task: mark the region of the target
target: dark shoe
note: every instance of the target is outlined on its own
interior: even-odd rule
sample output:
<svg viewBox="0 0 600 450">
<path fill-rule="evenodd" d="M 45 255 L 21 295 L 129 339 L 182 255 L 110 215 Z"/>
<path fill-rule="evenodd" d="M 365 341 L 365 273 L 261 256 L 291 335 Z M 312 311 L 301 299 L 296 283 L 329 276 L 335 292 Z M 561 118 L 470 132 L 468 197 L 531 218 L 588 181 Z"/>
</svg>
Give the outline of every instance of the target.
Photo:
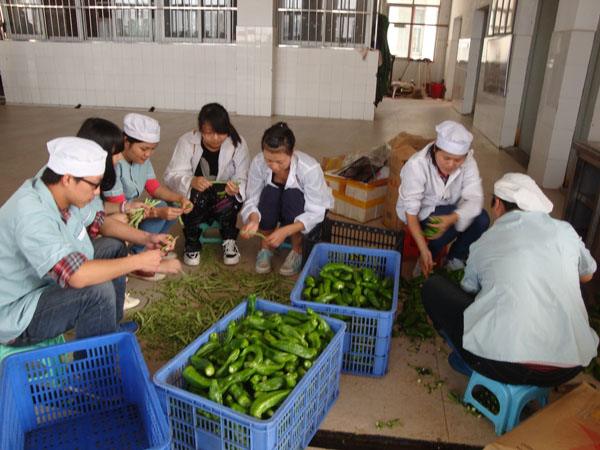
<svg viewBox="0 0 600 450">
<path fill-rule="evenodd" d="M 454 351 L 448 355 L 448 361 L 451 367 L 456 371 L 468 377 L 470 377 L 473 371 L 470 367 L 462 358 L 459 354 Z"/>
<path fill-rule="evenodd" d="M 131 321 L 129 322 L 125 322 L 120 324 L 119 329 L 118 331 L 125 332 L 129 332 L 135 334 L 138 330 L 139 326 L 138 325 L 135 321 Z"/>
</svg>

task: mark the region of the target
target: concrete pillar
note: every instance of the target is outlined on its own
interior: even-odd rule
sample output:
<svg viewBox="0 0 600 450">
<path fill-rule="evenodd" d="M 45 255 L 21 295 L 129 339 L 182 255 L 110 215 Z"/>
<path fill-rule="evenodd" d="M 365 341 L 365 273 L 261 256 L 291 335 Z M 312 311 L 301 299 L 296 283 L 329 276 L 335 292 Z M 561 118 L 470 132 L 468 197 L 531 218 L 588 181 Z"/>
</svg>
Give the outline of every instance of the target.
<svg viewBox="0 0 600 450">
<path fill-rule="evenodd" d="M 563 184 L 573 137 L 594 38 L 600 15 L 600 2 L 596 0 L 560 0 L 555 27 L 551 40 L 541 97 L 537 118 L 528 172 L 544 188 L 558 188 Z"/>
</svg>

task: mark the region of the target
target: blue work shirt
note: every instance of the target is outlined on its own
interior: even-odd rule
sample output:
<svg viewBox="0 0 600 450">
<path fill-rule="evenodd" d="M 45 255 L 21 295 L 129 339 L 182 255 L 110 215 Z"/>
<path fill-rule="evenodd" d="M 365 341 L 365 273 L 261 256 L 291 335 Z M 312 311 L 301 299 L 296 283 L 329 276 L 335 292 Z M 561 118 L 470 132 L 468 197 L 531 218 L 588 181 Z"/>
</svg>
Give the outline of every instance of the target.
<svg viewBox="0 0 600 450">
<path fill-rule="evenodd" d="M 587 366 L 597 352 L 598 336 L 590 326 L 586 309 L 581 294 L 579 277 L 595 273 L 597 265 L 577 233 L 569 223 L 551 218 L 547 213 L 515 210 L 504 214 L 471 246 L 462 283 L 463 290 L 478 293 L 474 302 L 464 312 L 463 347 L 481 357 L 505 362 Z"/>
<path fill-rule="evenodd" d="M 116 176 L 116 180 L 112 189 L 103 193 L 107 197 L 117 197 L 123 194 L 128 202 L 135 200 L 142 194 L 145 188 L 146 181 L 157 178 L 149 158 L 142 164 L 128 163 L 124 158 L 120 159 L 115 167 Z"/>
<path fill-rule="evenodd" d="M 88 259 L 93 259 L 94 253 L 93 246 L 79 215 L 74 213 L 65 225 L 53 196 L 41 179 L 33 178 L 26 181 L 7 201 L 0 209 L 0 343 L 6 343 L 18 337 L 28 326 L 33 316 L 40 297 L 44 290 L 51 286 L 57 286 L 47 274 L 58 262 L 70 253 L 77 252 L 84 254 Z"/>
</svg>

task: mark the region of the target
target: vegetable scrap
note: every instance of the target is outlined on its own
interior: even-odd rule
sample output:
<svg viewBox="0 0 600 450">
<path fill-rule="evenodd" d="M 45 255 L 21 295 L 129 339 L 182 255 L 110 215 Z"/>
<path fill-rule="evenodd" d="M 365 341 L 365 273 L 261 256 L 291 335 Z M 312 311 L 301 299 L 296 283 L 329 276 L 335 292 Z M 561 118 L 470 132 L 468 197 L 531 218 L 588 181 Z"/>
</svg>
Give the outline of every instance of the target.
<svg viewBox="0 0 600 450">
<path fill-rule="evenodd" d="M 383 421 L 377 421 L 376 423 L 376 427 L 378 431 L 384 427 L 392 428 L 395 425 L 403 426 L 403 424 L 399 422 L 399 419 L 391 419 L 393 420 Z"/>
<path fill-rule="evenodd" d="M 283 304 L 288 304 L 293 283 L 276 273 L 258 276 L 254 272 L 242 268 L 232 271 L 218 264 L 212 247 L 204 247 L 202 254 L 201 265 L 193 271 L 179 278 L 169 278 L 153 284 L 152 288 L 141 293 L 152 299 L 145 308 L 132 314 L 130 318 L 138 323 L 140 343 L 148 350 L 155 351 L 158 358 L 167 360 L 173 357 L 252 293 L 259 297 Z"/>
<path fill-rule="evenodd" d="M 399 329 L 408 336 L 418 338 L 422 341 L 436 336 L 434 328 L 430 325 L 429 320 L 422 301 L 421 292 L 422 285 L 426 280 L 425 275 L 421 275 L 408 280 L 402 277 L 399 298 L 402 302 L 402 310 L 398 316 L 397 321 Z M 434 273 L 446 277 L 455 284 L 459 284 L 464 274 L 464 269 L 454 271 L 450 271 L 444 268 L 434 268 Z"/>
<path fill-rule="evenodd" d="M 417 383 L 421 384 L 423 380 L 423 377 L 430 377 L 434 380 L 431 382 L 426 382 L 422 384 L 427 390 L 429 394 L 446 383 L 446 381 L 439 379 L 430 368 L 420 367 L 407 364 L 408 366 L 413 368 L 417 373 Z"/>
</svg>

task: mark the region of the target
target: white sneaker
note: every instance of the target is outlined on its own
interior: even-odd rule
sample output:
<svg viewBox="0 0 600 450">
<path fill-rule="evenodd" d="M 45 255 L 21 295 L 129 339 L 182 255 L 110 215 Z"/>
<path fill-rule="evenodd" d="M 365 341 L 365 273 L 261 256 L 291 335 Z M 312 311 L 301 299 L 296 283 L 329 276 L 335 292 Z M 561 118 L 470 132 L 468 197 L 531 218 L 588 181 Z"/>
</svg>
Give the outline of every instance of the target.
<svg viewBox="0 0 600 450">
<path fill-rule="evenodd" d="M 131 296 L 129 292 L 125 292 L 125 297 L 123 309 L 124 311 L 127 310 L 134 308 L 140 304 L 140 299 Z"/>
<path fill-rule="evenodd" d="M 302 255 L 293 250 L 291 250 L 285 260 L 279 271 L 280 275 L 285 276 L 291 276 L 299 272 L 301 267 L 302 261 Z"/>
<path fill-rule="evenodd" d="M 166 274 L 162 273 L 154 272 L 146 272 L 140 270 L 129 273 L 129 276 L 140 279 L 148 281 L 160 281 L 166 278 Z"/>
<path fill-rule="evenodd" d="M 236 240 L 232 239 L 225 239 L 222 244 L 223 250 L 223 261 L 225 265 L 234 265 L 239 263 L 240 259 L 240 253 L 236 244 Z"/>
<path fill-rule="evenodd" d="M 188 265 L 189 266 L 198 266 L 200 262 L 200 252 L 186 252 L 185 251 L 183 260 L 184 264 Z"/>
<path fill-rule="evenodd" d="M 447 270 L 451 271 L 455 271 L 460 270 L 465 268 L 465 264 L 463 260 L 457 258 L 453 258 L 453 259 L 445 261 L 445 265 L 444 266 Z"/>
</svg>

